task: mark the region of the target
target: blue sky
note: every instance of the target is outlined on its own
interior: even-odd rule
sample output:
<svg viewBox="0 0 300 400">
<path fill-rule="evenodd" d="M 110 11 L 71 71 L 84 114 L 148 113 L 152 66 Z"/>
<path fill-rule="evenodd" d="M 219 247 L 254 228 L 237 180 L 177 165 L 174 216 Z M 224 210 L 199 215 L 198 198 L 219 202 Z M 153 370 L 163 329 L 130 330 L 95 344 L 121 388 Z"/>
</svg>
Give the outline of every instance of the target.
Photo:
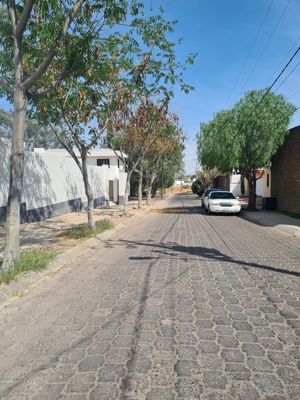
<svg viewBox="0 0 300 400">
<path fill-rule="evenodd" d="M 190 174 L 194 173 L 196 166 L 196 146 L 195 139 L 200 123 L 210 120 L 218 110 L 230 107 L 239 99 L 246 90 L 263 88 L 270 85 L 295 50 L 300 44 L 300 26 L 299 22 L 300 8 L 300 0 L 144 0 L 146 12 L 152 6 L 153 12 L 157 11 L 160 5 L 164 6 L 166 19 L 178 19 L 173 37 L 184 37 L 183 44 L 177 48 L 177 57 L 183 60 L 188 53 L 199 53 L 194 66 L 189 66 L 185 74 L 186 81 L 194 86 L 195 90 L 186 95 L 176 90 L 172 106 L 173 110 L 179 114 L 180 120 L 188 139 L 186 145 L 185 157 L 186 173 Z M 300 106 L 300 65 L 276 93 L 282 94 L 297 106 Z M 244 63 L 268 9 L 270 10 L 253 49 L 247 61 L 240 77 L 232 91 L 233 86 Z M 300 60 L 299 53 L 279 83 L 288 75 Z M 294 116 L 291 126 L 300 125 L 300 109 Z M 8 104 L 0 100 L 0 107 L 9 108 Z M 251 77 L 247 79 L 255 64 L 257 65 Z"/>
<path fill-rule="evenodd" d="M 300 26 L 299 22 L 300 8 L 300 0 L 154 0 L 145 0 L 146 7 L 152 6 L 155 11 L 161 3 L 165 10 L 166 18 L 179 20 L 174 35 L 185 39 L 177 51 L 178 58 L 182 58 L 190 52 L 198 53 L 195 65 L 189 67 L 185 74 L 186 81 L 194 86 L 195 90 L 188 95 L 176 91 L 173 103 L 173 110 L 179 113 L 180 119 L 188 138 L 185 157 L 186 173 L 190 174 L 194 172 L 196 167 L 196 150 L 195 135 L 199 128 L 200 123 L 211 119 L 216 111 L 232 106 L 242 95 L 246 90 L 263 88 L 270 85 L 292 54 L 300 44 Z M 300 103 L 300 65 L 294 72 L 276 92 L 282 94 L 298 107 Z M 270 10 L 256 42 L 233 92 L 232 88 L 244 63 L 268 9 Z M 300 60 L 299 53 L 279 83 L 288 75 Z M 295 115 L 291 126 L 300 125 L 300 109 Z M 247 80 L 256 62 L 257 65 L 249 80 Z M 289 99 L 298 89 L 299 92 Z M 294 50 L 287 55 L 290 49 Z"/>
</svg>

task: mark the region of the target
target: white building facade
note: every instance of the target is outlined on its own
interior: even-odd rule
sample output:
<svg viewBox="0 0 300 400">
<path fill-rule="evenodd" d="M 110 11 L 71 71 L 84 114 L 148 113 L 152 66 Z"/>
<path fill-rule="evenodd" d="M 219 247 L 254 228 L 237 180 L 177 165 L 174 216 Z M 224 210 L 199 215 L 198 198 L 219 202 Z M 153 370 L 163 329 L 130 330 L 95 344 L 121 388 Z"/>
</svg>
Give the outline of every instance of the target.
<svg viewBox="0 0 300 400">
<path fill-rule="evenodd" d="M 56 149 L 46 150 L 36 148 L 34 152 L 26 152 L 24 162 L 23 192 L 21 202 L 21 223 L 38 221 L 68 212 L 80 211 L 86 208 L 87 200 L 85 194 L 82 175 L 74 160 L 65 150 Z M 88 171 L 90 183 L 94 194 L 94 207 L 105 205 L 109 200 L 123 204 L 124 200 L 125 188 L 127 175 L 123 164 L 111 149 L 93 149 L 88 156 Z M 6 139 L 0 137 L 0 225 L 3 226 L 5 222 L 9 182 L 9 168 L 10 142 Z"/>
</svg>

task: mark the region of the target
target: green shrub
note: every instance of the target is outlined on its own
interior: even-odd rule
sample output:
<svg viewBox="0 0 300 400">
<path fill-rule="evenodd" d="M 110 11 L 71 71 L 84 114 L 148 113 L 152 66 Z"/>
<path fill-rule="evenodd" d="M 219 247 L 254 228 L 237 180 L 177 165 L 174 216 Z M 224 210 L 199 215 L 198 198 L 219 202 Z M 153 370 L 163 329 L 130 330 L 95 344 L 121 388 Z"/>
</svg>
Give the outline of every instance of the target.
<svg viewBox="0 0 300 400">
<path fill-rule="evenodd" d="M 48 264 L 57 254 L 57 252 L 51 250 L 37 249 L 34 249 L 25 251 L 21 254 L 20 259 L 14 263 L 8 270 L 2 271 L 0 269 L 0 284 L 6 283 L 7 284 L 13 279 L 19 275 L 26 272 L 40 270 L 45 268 Z"/>
<path fill-rule="evenodd" d="M 194 194 L 198 194 L 200 196 L 203 194 L 204 190 L 205 189 L 201 183 L 197 178 L 194 182 L 193 180 L 192 187 L 192 191 Z"/>
<path fill-rule="evenodd" d="M 62 232 L 57 235 L 59 237 L 66 237 L 74 239 L 87 238 L 91 237 L 103 232 L 104 231 L 113 228 L 113 226 L 112 222 L 106 219 L 98 221 L 97 220 L 95 224 L 96 226 L 94 230 L 90 228 L 87 224 L 83 224 L 75 227 L 73 227 Z"/>
</svg>

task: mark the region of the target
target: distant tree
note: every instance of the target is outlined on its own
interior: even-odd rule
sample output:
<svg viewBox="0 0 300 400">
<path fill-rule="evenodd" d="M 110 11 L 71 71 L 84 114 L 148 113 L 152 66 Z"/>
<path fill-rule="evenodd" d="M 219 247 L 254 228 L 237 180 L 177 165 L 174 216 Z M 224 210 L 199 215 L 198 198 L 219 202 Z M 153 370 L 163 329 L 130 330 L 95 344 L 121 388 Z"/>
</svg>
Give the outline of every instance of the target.
<svg viewBox="0 0 300 400">
<path fill-rule="evenodd" d="M 215 169 L 211 170 L 205 170 L 197 171 L 195 178 L 196 178 L 192 186 L 193 193 L 195 193 L 199 195 L 202 195 L 205 189 L 210 187 L 213 185 L 214 179 L 219 175 L 218 170 Z"/>
<path fill-rule="evenodd" d="M 157 170 L 157 174 L 152 186 L 152 193 L 154 197 L 156 193 L 160 188 L 162 197 L 164 190 L 173 186 L 176 178 L 184 175 L 184 170 L 183 153 L 184 147 L 181 145 L 176 147 L 176 150 L 167 154 L 162 158 L 158 169 Z"/>
<path fill-rule="evenodd" d="M 283 96 L 274 94 L 270 92 L 266 94 L 266 90 L 254 90 L 247 93 L 232 109 L 218 112 L 211 122 L 200 124 L 200 132 L 197 136 L 199 157 L 202 165 L 211 169 L 215 167 L 222 173 L 230 173 L 234 170 L 240 172 L 247 180 L 249 188 L 249 197 L 248 210 L 256 210 L 256 181 L 261 178 L 256 175 L 257 169 L 270 166 L 272 157 L 283 142 L 288 131 L 288 127 L 292 116 L 296 109 L 293 105 L 285 100 Z M 264 100 L 260 101 L 264 95 Z"/>
<path fill-rule="evenodd" d="M 57 140 L 50 127 L 41 125 L 38 121 L 26 118 L 25 125 L 25 134 L 24 139 L 25 145 L 25 149 L 29 151 L 33 150 L 34 147 L 39 147 L 47 149 L 56 148 L 61 148 L 61 143 Z M 11 139 L 13 127 L 13 113 L 0 109 L 0 136 L 2 136 Z"/>
<path fill-rule="evenodd" d="M 164 127 L 165 133 L 164 135 L 158 135 L 150 150 L 146 154 L 142 163 L 143 169 L 145 174 L 147 190 L 147 204 L 150 204 L 150 200 L 151 198 L 153 185 L 163 165 L 165 159 L 166 163 L 168 159 L 173 157 L 173 155 L 179 153 L 181 154 L 184 147 L 184 143 L 185 137 L 181 129 L 178 125 L 178 119 L 176 115 L 168 115 L 169 123 Z M 181 166 L 180 162 L 177 166 Z M 180 171 L 176 171 L 177 174 Z"/>
</svg>

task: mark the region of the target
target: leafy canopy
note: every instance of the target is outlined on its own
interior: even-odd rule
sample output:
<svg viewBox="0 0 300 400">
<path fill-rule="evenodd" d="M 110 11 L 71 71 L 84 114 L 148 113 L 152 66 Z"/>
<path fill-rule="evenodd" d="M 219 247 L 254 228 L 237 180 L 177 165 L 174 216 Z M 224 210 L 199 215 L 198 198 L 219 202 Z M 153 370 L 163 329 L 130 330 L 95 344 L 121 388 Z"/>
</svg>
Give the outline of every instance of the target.
<svg viewBox="0 0 300 400">
<path fill-rule="evenodd" d="M 283 142 L 285 138 L 291 118 L 296 109 L 291 103 L 287 102 L 283 96 L 270 92 L 265 96 L 263 101 L 258 105 L 266 90 L 254 90 L 246 93 L 244 97 L 231 109 L 218 112 L 210 122 L 200 124 L 200 131 L 197 137 L 199 159 L 204 167 L 211 169 L 215 167 L 221 172 L 225 173 L 237 168 L 240 172 L 245 173 L 263 167 L 270 165 L 271 158 Z"/>
</svg>

